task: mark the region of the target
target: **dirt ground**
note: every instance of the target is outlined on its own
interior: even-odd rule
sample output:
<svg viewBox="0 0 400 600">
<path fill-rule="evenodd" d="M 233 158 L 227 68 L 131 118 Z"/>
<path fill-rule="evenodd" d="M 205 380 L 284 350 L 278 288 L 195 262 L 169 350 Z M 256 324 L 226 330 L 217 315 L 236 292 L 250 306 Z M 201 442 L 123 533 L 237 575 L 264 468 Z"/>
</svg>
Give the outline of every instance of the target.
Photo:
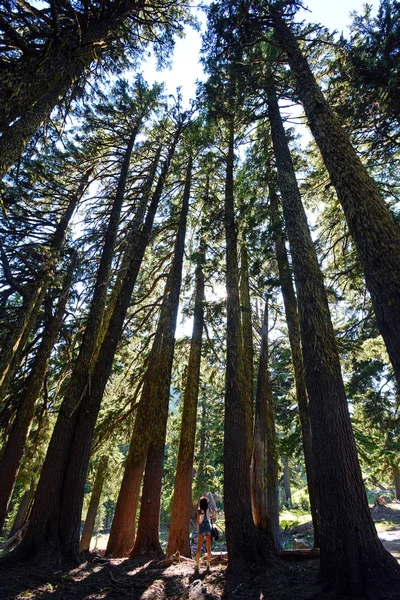
<svg viewBox="0 0 400 600">
<path fill-rule="evenodd" d="M 226 566 L 216 565 L 207 570 L 204 564 L 197 573 L 194 569 L 194 563 L 182 562 L 164 568 L 157 560 L 147 561 L 120 559 L 105 560 L 93 551 L 79 567 L 71 570 L 51 570 L 30 566 L 19 566 L 0 570 L 0 600 L 39 599 L 44 600 L 143 600 L 237 600 L 332 600 L 336 596 L 323 593 L 318 583 L 318 559 L 296 562 L 285 562 L 271 569 L 250 571 L 238 580 L 233 577 L 227 579 L 225 574 Z M 400 503 L 394 503 L 389 506 L 376 508 L 371 511 L 383 543 L 396 558 L 400 561 Z M 302 529 L 290 533 L 298 536 Z"/>
</svg>

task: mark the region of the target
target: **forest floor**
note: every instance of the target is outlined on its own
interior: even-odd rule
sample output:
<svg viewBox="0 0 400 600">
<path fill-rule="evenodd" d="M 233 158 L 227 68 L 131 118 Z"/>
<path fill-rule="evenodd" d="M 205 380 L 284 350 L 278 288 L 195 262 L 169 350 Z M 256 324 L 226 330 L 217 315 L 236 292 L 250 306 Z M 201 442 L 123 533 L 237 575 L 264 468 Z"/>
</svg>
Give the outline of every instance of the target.
<svg viewBox="0 0 400 600">
<path fill-rule="evenodd" d="M 239 579 L 225 577 L 226 566 L 216 565 L 207 570 L 204 564 L 197 573 L 192 562 L 179 562 L 167 567 L 161 565 L 159 561 L 116 559 L 104 560 L 100 551 L 90 553 L 87 560 L 78 567 L 70 570 L 55 569 L 49 570 L 32 566 L 22 565 L 0 570 L 0 600 L 38 599 L 43 600 L 153 600 L 249 600 L 333 600 L 336 596 L 322 592 L 318 582 L 318 559 L 295 562 L 285 562 L 273 568 L 261 570 L 254 568 Z M 370 509 L 376 523 L 379 534 L 385 546 L 400 562 L 400 502 Z M 298 536 L 309 531 L 309 524 L 304 524 L 285 532 L 286 536 Z"/>
</svg>

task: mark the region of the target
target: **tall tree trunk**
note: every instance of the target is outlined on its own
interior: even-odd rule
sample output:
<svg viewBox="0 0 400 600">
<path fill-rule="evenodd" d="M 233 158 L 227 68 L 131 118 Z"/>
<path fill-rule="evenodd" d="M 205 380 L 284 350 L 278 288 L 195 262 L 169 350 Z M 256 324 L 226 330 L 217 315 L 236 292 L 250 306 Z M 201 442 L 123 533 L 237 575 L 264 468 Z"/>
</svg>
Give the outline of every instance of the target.
<svg viewBox="0 0 400 600">
<path fill-rule="evenodd" d="M 275 421 L 275 415 L 269 374 L 268 355 L 268 299 L 265 304 L 257 381 L 255 423 L 252 462 L 251 466 L 252 500 L 253 519 L 257 528 L 266 532 L 276 551 L 281 549 L 280 539 L 278 488 L 278 474 L 279 470 Z"/>
<path fill-rule="evenodd" d="M 302 203 L 273 85 L 271 79 L 268 84 L 268 107 L 274 151 L 278 168 L 278 182 L 282 197 L 283 209 L 292 256 L 294 273 L 299 302 L 301 335 L 308 394 L 311 426 L 320 504 L 320 520 L 321 575 L 324 586 L 335 588 L 339 594 L 349 593 L 367 598 L 387 598 L 394 588 L 394 582 L 399 582 L 399 568 L 396 561 L 383 547 L 377 536 L 369 510 L 357 454 L 329 309 L 323 279 Z"/>
<path fill-rule="evenodd" d="M 53 251 L 53 264 L 45 265 L 44 274 L 39 274 L 35 282 L 20 291 L 25 298 L 16 323 L 13 325 L 10 335 L 2 349 L 0 364 L 0 402 L 4 399 L 12 379 L 20 363 L 21 356 L 28 338 L 35 323 L 44 297 L 53 277 L 52 271 L 56 265 L 65 237 L 66 231 L 75 209 L 86 189 L 93 169 L 88 169 L 83 175 L 76 192 L 71 198 L 65 211 L 61 218 L 51 239 L 50 245 Z"/>
<path fill-rule="evenodd" d="M 296 297 L 284 239 L 278 205 L 278 197 L 275 189 L 275 185 L 272 181 L 269 185 L 270 211 L 281 288 L 290 343 L 295 380 L 296 394 L 299 412 L 299 416 L 302 432 L 303 448 L 314 533 L 314 546 L 319 548 L 319 518 L 318 495 L 313 452 L 312 451 L 312 436 L 309 416 L 308 399 L 301 346 L 299 315 Z"/>
<path fill-rule="evenodd" d="M 105 479 L 107 472 L 109 457 L 105 455 L 102 455 L 99 461 L 95 480 L 94 482 L 88 509 L 80 543 L 80 551 L 83 552 L 89 550 L 98 509 Z"/>
<path fill-rule="evenodd" d="M 70 89 L 80 80 L 92 63 L 100 59 L 114 41 L 114 33 L 123 20 L 141 10 L 144 2 L 140 1 L 123 0 L 108 13 L 101 12 L 101 16 L 89 13 L 88 18 L 84 20 L 81 15 L 76 14 L 76 25 L 63 30 L 61 35 L 53 36 L 39 52 L 30 53 L 8 70 L 4 69 L 0 81 L 0 126 L 2 134 L 0 138 L 0 180 L 5 175 L 14 162 L 18 160 L 27 143 L 43 122 L 49 118 L 52 110 L 65 96 Z"/>
<path fill-rule="evenodd" d="M 282 458 L 283 470 L 283 488 L 285 496 L 285 502 L 288 508 L 292 508 L 292 501 L 290 481 L 290 471 L 287 458 L 283 456 Z"/>
<path fill-rule="evenodd" d="M 45 275 L 32 284 L 26 294 L 16 323 L 5 342 L 1 357 L 0 366 L 0 403 L 4 400 L 8 392 L 10 384 L 19 366 L 24 349 L 32 330 L 34 327 L 46 292 L 51 281 L 51 277 Z"/>
<path fill-rule="evenodd" d="M 268 313 L 265 311 L 261 337 L 261 343 L 257 379 L 255 413 L 255 419 L 253 443 L 253 452 L 251 466 L 251 490 L 252 512 L 255 526 L 260 530 L 265 531 L 267 527 L 268 516 L 267 509 L 266 466 L 266 395 L 270 393 L 268 371 Z"/>
<path fill-rule="evenodd" d="M 239 572 L 247 562 L 256 562 L 259 558 L 257 543 L 257 531 L 254 525 L 251 509 L 250 465 L 248 433 L 246 425 L 249 421 L 248 414 L 249 407 L 246 401 L 243 364 L 243 347 L 239 290 L 239 275 L 234 202 L 234 122 L 232 116 L 227 126 L 229 131 L 225 191 L 225 209 L 226 263 L 227 315 L 227 355 L 225 399 L 224 446 L 224 486 L 227 547 L 229 559 L 229 570 Z"/>
<path fill-rule="evenodd" d="M 396 468 L 394 471 L 393 476 L 396 494 L 396 499 L 399 500 L 400 500 L 400 470 Z"/>
<path fill-rule="evenodd" d="M 239 290 L 240 298 L 243 350 L 244 383 L 246 398 L 246 431 L 247 429 L 246 437 L 248 446 L 247 450 L 249 463 L 251 462 L 253 449 L 253 390 L 254 384 L 253 379 L 254 375 L 253 362 L 254 355 L 251 307 L 249 277 L 248 254 L 245 242 L 244 240 L 241 245 L 240 276 Z"/>
<path fill-rule="evenodd" d="M 36 403 L 40 395 L 48 368 L 51 353 L 57 338 L 65 313 L 65 308 L 68 300 L 73 274 L 76 264 L 76 255 L 74 255 L 69 266 L 55 312 L 45 329 L 42 340 L 37 352 L 30 372 L 20 392 L 20 400 L 13 424 L 7 441 L 0 455 L 0 531 L 3 526 L 10 500 L 13 492 L 29 431 L 34 415 Z"/>
<path fill-rule="evenodd" d="M 69 456 L 68 467 L 65 477 L 62 500 L 62 512 L 64 516 L 60 524 L 60 535 L 65 553 L 71 554 L 77 551 L 79 540 L 80 518 L 84 494 L 84 485 L 89 462 L 94 430 L 105 388 L 111 371 L 115 353 L 122 334 L 124 322 L 145 251 L 149 241 L 159 199 L 159 195 L 154 195 L 149 205 L 144 225 L 143 218 L 155 176 L 159 154 L 158 152 L 143 190 L 143 196 L 129 234 L 127 246 L 123 257 L 120 271 L 117 278 L 116 287 L 117 294 L 112 293 L 110 303 L 112 310 L 111 315 L 105 315 L 103 328 L 106 332 L 102 341 L 93 372 L 90 389 L 86 389 L 80 403 Z"/>
<path fill-rule="evenodd" d="M 182 276 L 187 218 L 189 207 L 193 160 L 191 153 L 188 160 L 182 206 L 177 235 L 175 243 L 173 260 L 166 287 L 168 292 L 163 303 L 157 328 L 161 330 L 161 343 L 157 357 L 157 377 L 152 383 L 152 387 L 149 410 L 151 429 L 151 440 L 147 456 L 140 513 L 137 534 L 134 547 L 131 553 L 131 557 L 153 553 L 163 554 L 159 539 L 159 527 L 164 451 L 170 395 L 171 376 L 175 342 L 175 333 Z"/>
<path fill-rule="evenodd" d="M 307 61 L 302 55 L 294 35 L 278 12 L 274 10 L 272 14 L 277 39 L 287 52 L 289 63 L 297 83 L 297 90 L 303 105 L 311 131 L 319 148 L 347 220 L 348 227 L 356 246 L 359 259 L 365 275 L 366 284 L 371 296 L 379 330 L 385 342 L 397 380 L 400 384 L 400 232 L 373 181 L 358 157 L 336 115 L 326 101 L 312 73 Z"/>
<path fill-rule="evenodd" d="M 79 410 L 80 403 L 91 384 L 91 379 L 101 340 L 104 334 L 102 328 L 113 256 L 131 156 L 136 136 L 139 129 L 139 121 L 134 126 L 124 154 L 117 189 L 111 211 L 96 279 L 95 287 L 81 347 L 71 375 L 71 379 L 63 400 L 49 445 L 37 489 L 26 536 L 18 548 L 18 552 L 15 557 L 41 554 L 45 560 L 55 560 L 59 555 L 68 560 L 79 561 L 79 533 L 68 531 L 66 536 L 60 535 L 60 530 L 64 528 L 65 532 L 66 521 L 79 521 L 81 514 L 81 504 L 74 504 L 74 513 L 62 514 L 62 499 Z"/>
<path fill-rule="evenodd" d="M 149 440 L 148 412 L 147 408 L 150 396 L 150 381 L 157 376 L 152 370 L 152 350 L 150 355 L 148 368 L 145 377 L 140 402 L 137 410 L 127 459 L 125 468 L 106 551 L 106 556 L 118 557 L 127 556 L 131 550 L 134 542 L 136 522 L 136 513 L 141 483 L 147 455 Z M 152 198 L 151 207 L 155 210 L 161 197 L 171 161 L 173 157 L 178 140 L 183 128 L 179 127 L 176 132 L 169 149 L 167 160 L 165 161 Z M 155 347 L 156 338 L 152 346 Z"/>
<path fill-rule="evenodd" d="M 204 282 L 203 265 L 205 261 L 205 241 L 202 233 L 197 258 L 195 299 L 193 319 L 193 327 L 187 371 L 187 376 L 183 398 L 183 405 L 180 441 L 177 462 L 171 518 L 167 550 L 167 554 L 172 554 L 178 550 L 183 556 L 191 557 L 190 537 L 190 523 L 192 500 L 193 465 L 195 445 L 197 408 L 200 373 L 202 338 L 204 323 Z M 207 189 L 205 204 L 209 198 Z"/>
</svg>

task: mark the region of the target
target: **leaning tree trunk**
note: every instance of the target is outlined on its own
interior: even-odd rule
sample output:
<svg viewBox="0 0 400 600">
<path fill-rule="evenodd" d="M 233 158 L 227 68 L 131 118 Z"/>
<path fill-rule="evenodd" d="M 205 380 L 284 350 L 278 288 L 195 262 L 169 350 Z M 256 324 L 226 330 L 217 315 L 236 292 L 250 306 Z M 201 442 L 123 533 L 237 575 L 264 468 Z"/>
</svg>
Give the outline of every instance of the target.
<svg viewBox="0 0 400 600">
<path fill-rule="evenodd" d="M 187 376 L 183 398 L 183 405 L 180 441 L 177 462 L 172 508 L 167 549 L 167 555 L 179 551 L 182 556 L 191 557 L 190 538 L 190 525 L 192 498 L 193 463 L 194 457 L 196 429 L 196 421 L 201 360 L 202 338 L 204 323 L 204 282 L 203 265 L 205 261 L 205 242 L 202 234 L 197 257 L 195 299 L 193 319 L 193 328 L 187 370 Z M 208 193 L 206 193 L 205 204 L 208 198 Z"/>
<path fill-rule="evenodd" d="M 78 407 L 84 395 L 90 386 L 95 361 L 103 334 L 102 328 L 115 243 L 117 236 L 120 215 L 123 203 L 131 155 L 139 126 L 137 122 L 133 129 L 124 154 L 116 193 L 112 207 L 96 279 L 95 287 L 81 347 L 71 375 L 71 379 L 63 400 L 49 445 L 37 489 L 26 536 L 19 546 L 15 557 L 30 555 L 43 555 L 44 560 L 54 560 L 61 555 L 66 559 L 79 563 L 79 536 L 71 541 L 71 536 L 60 538 L 60 527 L 65 527 L 63 519 L 74 519 L 79 521 L 81 516 L 79 507 L 75 505 L 76 513 L 63 515 L 61 509 L 65 482 L 78 414 Z"/>
<path fill-rule="evenodd" d="M 290 66 L 297 83 L 297 90 L 304 107 L 310 128 L 320 151 L 344 212 L 350 232 L 356 245 L 358 256 L 364 272 L 367 287 L 371 296 L 379 330 L 385 342 L 397 380 L 400 384 L 400 234 L 398 226 L 394 223 L 388 208 L 351 144 L 348 135 L 341 126 L 337 117 L 326 101 L 312 73 L 307 61 L 302 55 L 294 35 L 277 11 L 271 11 L 277 40 L 281 43 L 287 53 Z"/>
<path fill-rule="evenodd" d="M 302 432 L 303 447 L 305 462 L 310 503 L 314 533 L 314 546 L 319 548 L 319 514 L 317 485 L 315 472 L 314 457 L 312 451 L 312 436 L 309 416 L 308 399 L 301 346 L 300 327 L 297 302 L 282 229 L 282 225 L 278 207 L 278 197 L 275 189 L 275 185 L 272 181 L 269 186 L 270 211 L 281 289 L 284 302 L 286 320 L 287 324 L 295 379 L 296 395 Z"/>
<path fill-rule="evenodd" d="M 168 292 L 164 299 L 157 328 L 161 331 L 161 343 L 157 357 L 157 376 L 152 386 L 150 404 L 148 408 L 151 426 L 151 440 L 147 456 L 140 513 L 137 534 L 131 557 L 154 553 L 163 554 L 159 539 L 159 526 L 164 453 L 170 396 L 171 376 L 175 342 L 175 333 L 181 284 L 185 244 L 186 228 L 190 194 L 193 161 L 191 153 L 188 160 L 179 225 L 175 243 L 173 260 L 166 287 Z"/>
<path fill-rule="evenodd" d="M 92 536 L 98 509 L 105 479 L 107 472 L 109 457 L 104 455 L 100 458 L 94 483 L 89 504 L 81 539 L 80 544 L 80 552 L 89 551 Z"/>
<path fill-rule="evenodd" d="M 34 496 L 35 486 L 34 482 L 32 479 L 29 489 L 24 493 L 21 501 L 19 505 L 18 510 L 9 534 L 9 539 L 23 526 L 29 515 L 30 510 Z"/>
<path fill-rule="evenodd" d="M 38 349 L 30 372 L 20 392 L 20 400 L 13 424 L 7 441 L 0 456 L 0 531 L 3 526 L 9 504 L 14 488 L 29 431 L 34 415 L 36 403 L 40 395 L 48 368 L 51 353 L 58 336 L 63 320 L 71 286 L 73 273 L 76 265 L 75 257 L 73 257 L 66 275 L 56 310 L 45 329 L 42 341 Z"/>
<path fill-rule="evenodd" d="M 19 366 L 24 349 L 30 335 L 35 325 L 43 300 L 51 280 L 50 276 L 46 275 L 37 279 L 26 292 L 23 304 L 16 322 L 4 344 L 0 364 L 0 402 L 2 402 L 7 394 L 12 380 Z"/>
<path fill-rule="evenodd" d="M 65 211 L 58 224 L 50 242 L 54 264 L 45 265 L 44 269 L 45 273 L 38 276 L 35 282 L 20 290 L 24 300 L 16 323 L 14 323 L 9 337 L 2 348 L 0 363 L 0 403 L 7 393 L 9 385 L 20 363 L 21 356 L 27 340 L 36 321 L 43 299 L 52 280 L 52 271 L 55 266 L 65 238 L 66 231 L 75 209 L 86 189 L 93 169 L 88 169 L 83 175 L 75 194 L 71 198 Z"/>
<path fill-rule="evenodd" d="M 86 20 L 77 15 L 73 26 L 63 30 L 62 34 L 53 37 L 37 52 L 24 54 L 24 58 L 14 65 L 12 70 L 3 69 L 0 79 L 0 126 L 1 130 L 0 143 L 0 179 L 5 175 L 13 163 L 17 161 L 28 142 L 43 122 L 49 118 L 52 110 L 65 96 L 70 89 L 81 79 L 92 63 L 99 61 L 114 41 L 114 33 L 125 18 L 142 9 L 143 1 L 131 2 L 131 0 L 121 0 L 108 15 L 101 11 L 97 14 L 89 12 Z"/>
<path fill-rule="evenodd" d="M 128 456 L 122 481 L 106 551 L 106 556 L 119 557 L 127 556 L 130 552 L 134 543 L 136 523 L 136 513 L 142 479 L 149 443 L 150 427 L 148 421 L 148 412 L 147 408 L 150 396 L 150 387 L 152 379 L 157 376 L 153 371 L 153 361 L 152 357 L 156 352 L 156 347 L 159 339 L 155 339 L 149 359 L 149 363 L 144 380 L 143 388 L 135 419 Z M 152 198 L 151 207 L 154 212 L 161 197 L 171 161 L 180 135 L 183 127 L 177 129 L 169 150 L 167 159 L 164 164 Z"/>
<path fill-rule="evenodd" d="M 323 279 L 302 203 L 273 85 L 270 79 L 268 86 L 268 107 L 274 151 L 278 170 L 278 182 L 282 197 L 283 209 L 291 251 L 295 279 L 299 302 L 301 335 L 308 394 L 311 426 L 320 504 L 320 566 L 323 585 L 328 588 L 335 588 L 339 594 L 351 594 L 369 598 L 388 598 L 400 581 L 399 568 L 395 559 L 385 550 L 377 536 L 369 510 L 348 409 L 337 349 Z"/>
<path fill-rule="evenodd" d="M 260 557 L 257 545 L 258 539 L 251 512 L 250 459 L 248 455 L 249 442 L 247 438 L 248 406 L 245 393 L 242 334 L 239 289 L 239 277 L 237 243 L 234 202 L 234 122 L 232 116 L 228 125 L 229 134 L 225 188 L 225 206 L 226 266 L 227 312 L 227 353 L 225 397 L 224 446 L 224 482 L 226 537 L 230 572 L 238 573 L 250 563 L 256 562 Z"/>
<path fill-rule="evenodd" d="M 143 195 L 133 222 L 117 279 L 116 286 L 117 294 L 112 293 L 110 303 L 112 310 L 111 314 L 104 317 L 103 327 L 105 334 L 94 366 L 90 390 L 87 389 L 80 403 L 69 456 L 68 469 L 65 475 L 61 511 L 64 516 L 60 524 L 60 536 L 65 551 L 70 554 L 76 552 L 79 542 L 80 518 L 84 495 L 84 487 L 91 449 L 95 425 L 106 385 L 110 374 L 116 350 L 121 337 L 125 318 L 146 248 L 148 244 L 160 196 L 155 193 L 150 203 L 144 223 L 143 218 L 153 183 L 159 158 L 158 151 L 143 189 Z"/>
</svg>

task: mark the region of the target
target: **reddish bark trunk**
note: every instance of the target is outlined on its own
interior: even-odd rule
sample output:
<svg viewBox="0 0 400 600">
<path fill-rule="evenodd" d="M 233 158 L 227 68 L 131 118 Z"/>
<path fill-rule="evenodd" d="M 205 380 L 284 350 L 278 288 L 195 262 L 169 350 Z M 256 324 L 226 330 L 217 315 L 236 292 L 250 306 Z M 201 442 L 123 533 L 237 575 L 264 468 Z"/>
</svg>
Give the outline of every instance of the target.
<svg viewBox="0 0 400 600">
<path fill-rule="evenodd" d="M 193 329 L 187 371 L 187 377 L 183 399 L 183 407 L 180 443 L 179 447 L 170 526 L 167 550 L 167 554 L 172 554 L 178 550 L 183 556 L 191 557 L 191 551 L 189 535 L 192 501 L 193 462 L 195 445 L 197 407 L 199 383 L 203 327 L 204 323 L 204 278 L 202 266 L 205 259 L 205 246 L 203 236 L 200 243 L 196 272 L 196 284 Z M 208 193 L 206 193 L 205 203 L 208 198 Z"/>
</svg>

